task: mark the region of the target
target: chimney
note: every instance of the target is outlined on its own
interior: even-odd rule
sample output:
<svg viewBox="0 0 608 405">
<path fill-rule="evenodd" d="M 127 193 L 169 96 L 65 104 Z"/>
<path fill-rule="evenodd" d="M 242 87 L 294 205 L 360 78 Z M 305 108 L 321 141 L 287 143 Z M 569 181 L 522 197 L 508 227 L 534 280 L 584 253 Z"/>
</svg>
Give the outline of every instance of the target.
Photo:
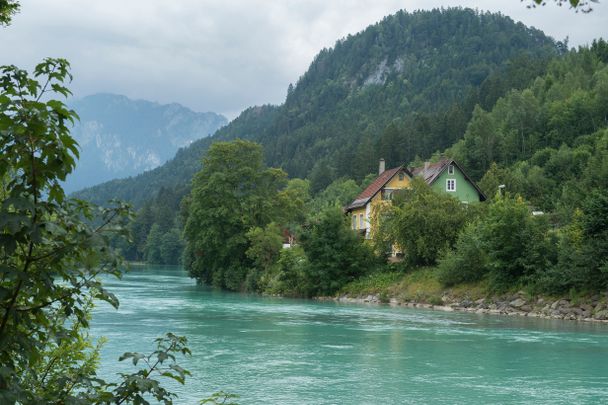
<svg viewBox="0 0 608 405">
<path fill-rule="evenodd" d="M 385 161 L 382 157 L 379 161 L 379 175 L 381 175 L 385 170 Z"/>
<path fill-rule="evenodd" d="M 425 161 L 424 164 L 424 170 L 425 172 L 429 169 L 430 163 L 429 161 Z"/>
</svg>

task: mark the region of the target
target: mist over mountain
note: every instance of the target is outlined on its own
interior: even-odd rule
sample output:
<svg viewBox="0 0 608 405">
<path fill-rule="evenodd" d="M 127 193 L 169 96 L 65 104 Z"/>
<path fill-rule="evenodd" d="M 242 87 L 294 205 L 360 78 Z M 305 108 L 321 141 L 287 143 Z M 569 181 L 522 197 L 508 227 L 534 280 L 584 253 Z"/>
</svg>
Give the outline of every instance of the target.
<svg viewBox="0 0 608 405">
<path fill-rule="evenodd" d="M 132 100 L 124 96 L 104 93 L 92 95 L 71 101 L 68 105 L 77 112 L 80 118 L 71 132 L 80 145 L 80 157 L 76 169 L 67 179 L 65 185 L 66 191 L 71 192 L 110 180 L 133 176 L 158 167 L 174 156 L 178 149 L 187 147 L 194 141 L 211 135 L 228 122 L 224 116 L 211 112 L 195 112 L 177 103 L 164 105 L 144 100 Z"/>
<path fill-rule="evenodd" d="M 382 155 L 389 166 L 405 163 L 447 148 L 463 137 L 475 105 L 490 110 L 498 99 L 512 89 L 524 89 L 535 78 L 544 73 L 549 60 L 565 51 L 563 44 L 557 43 L 541 31 L 516 22 L 505 15 L 459 8 L 411 12 L 401 11 L 384 19 L 360 32 L 337 41 L 333 48 L 321 50 L 295 85 L 289 86 L 285 103 L 279 106 L 270 105 L 250 107 L 211 137 L 199 140 L 178 152 L 174 158 L 162 166 L 133 178 L 113 181 L 82 191 L 78 196 L 101 204 L 112 197 L 127 200 L 138 206 L 154 198 L 161 188 L 187 188 L 194 173 L 200 169 L 201 157 L 212 142 L 240 138 L 256 141 L 263 145 L 267 164 L 285 169 L 291 177 L 310 178 L 313 193 L 320 190 L 337 178 L 347 177 L 359 180 L 376 169 L 377 159 Z"/>
</svg>

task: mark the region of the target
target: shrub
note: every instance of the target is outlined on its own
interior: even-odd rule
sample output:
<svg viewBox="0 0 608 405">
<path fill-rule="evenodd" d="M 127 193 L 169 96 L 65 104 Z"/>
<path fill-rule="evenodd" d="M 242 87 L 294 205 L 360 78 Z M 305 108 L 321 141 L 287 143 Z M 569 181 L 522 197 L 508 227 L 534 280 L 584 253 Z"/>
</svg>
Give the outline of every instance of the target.
<svg viewBox="0 0 608 405">
<path fill-rule="evenodd" d="M 404 192 L 396 202 L 396 207 L 391 220 L 392 227 L 391 232 L 397 245 L 404 249 L 407 262 L 416 265 L 434 265 L 442 249 L 451 247 L 455 242 L 459 232 L 470 217 L 466 207 L 456 199 L 446 194 L 435 193 L 422 179 L 415 178 L 411 183 L 412 189 Z"/>
<path fill-rule="evenodd" d="M 302 248 L 298 246 L 281 250 L 276 265 L 266 274 L 267 280 L 264 292 L 270 294 L 277 294 L 285 296 L 298 297 L 304 297 L 309 295 L 309 288 L 307 284 L 306 275 L 305 271 L 308 265 L 308 260 Z"/>
<path fill-rule="evenodd" d="M 488 256 L 484 248 L 480 233 L 481 229 L 479 221 L 467 225 L 458 236 L 454 249 L 448 249 L 444 250 L 442 256 L 439 260 L 438 271 L 438 277 L 440 282 L 446 286 L 450 286 L 465 282 L 470 282 L 480 280 L 488 271 Z"/>
<path fill-rule="evenodd" d="M 552 265 L 553 251 L 548 233 L 549 225 L 545 218 L 532 216 L 527 205 L 521 197 L 513 198 L 509 196 L 497 198 L 488 210 L 488 214 L 482 220 L 480 224 L 480 235 L 483 249 L 487 252 L 490 284 L 491 288 L 498 290 L 503 290 L 507 289 L 517 282 L 533 282 Z"/>
<path fill-rule="evenodd" d="M 350 229 L 347 218 L 339 208 L 328 208 L 321 213 L 318 220 L 302 235 L 302 245 L 308 259 L 308 265 L 306 269 L 307 284 L 310 288 L 309 295 L 332 295 L 347 283 L 371 271 L 379 265 L 379 261 L 368 244 L 354 232 Z"/>
</svg>

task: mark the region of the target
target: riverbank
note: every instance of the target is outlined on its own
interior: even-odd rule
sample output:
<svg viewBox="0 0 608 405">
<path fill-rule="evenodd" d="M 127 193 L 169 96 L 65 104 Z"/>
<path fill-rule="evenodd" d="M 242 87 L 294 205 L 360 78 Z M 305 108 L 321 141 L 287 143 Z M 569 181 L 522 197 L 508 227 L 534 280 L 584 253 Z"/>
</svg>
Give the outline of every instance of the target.
<svg viewBox="0 0 608 405">
<path fill-rule="evenodd" d="M 608 292 L 571 297 L 553 297 L 537 295 L 531 295 L 523 290 L 496 295 L 489 294 L 484 283 L 460 285 L 452 288 L 445 288 L 435 279 L 433 269 L 420 269 L 408 274 L 389 273 L 371 276 L 354 282 L 344 287 L 336 297 L 317 297 L 316 300 L 349 303 L 379 304 L 445 311 L 456 311 L 485 314 L 583 321 L 608 323 Z"/>
</svg>

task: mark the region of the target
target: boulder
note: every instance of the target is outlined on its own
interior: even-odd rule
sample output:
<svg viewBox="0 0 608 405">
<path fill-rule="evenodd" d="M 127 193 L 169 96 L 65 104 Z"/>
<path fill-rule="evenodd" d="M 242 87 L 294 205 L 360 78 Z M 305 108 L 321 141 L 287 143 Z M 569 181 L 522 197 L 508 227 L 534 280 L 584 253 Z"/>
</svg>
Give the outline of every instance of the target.
<svg viewBox="0 0 608 405">
<path fill-rule="evenodd" d="M 521 298 L 517 298 L 509 303 L 510 306 L 516 308 L 520 308 L 526 304 L 526 301 Z"/>
<path fill-rule="evenodd" d="M 467 299 L 465 299 L 460 303 L 460 307 L 461 306 L 465 308 L 470 308 L 468 307 L 472 306 L 473 302 Z"/>
</svg>

